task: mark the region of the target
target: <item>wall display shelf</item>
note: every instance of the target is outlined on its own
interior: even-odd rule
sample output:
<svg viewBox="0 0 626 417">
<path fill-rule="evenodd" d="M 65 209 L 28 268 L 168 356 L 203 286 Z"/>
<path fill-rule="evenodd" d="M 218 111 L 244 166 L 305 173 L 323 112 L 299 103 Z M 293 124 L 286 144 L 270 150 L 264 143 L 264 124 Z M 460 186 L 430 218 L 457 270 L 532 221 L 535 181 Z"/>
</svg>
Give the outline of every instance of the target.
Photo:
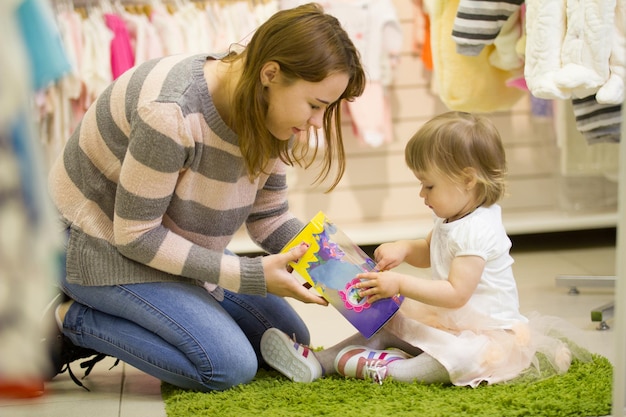
<svg viewBox="0 0 626 417">
<path fill-rule="evenodd" d="M 555 210 L 553 211 L 541 211 L 520 213 L 504 214 L 504 223 L 509 235 L 517 235 L 608 228 L 616 227 L 618 215 L 616 211 L 570 214 Z M 340 224 L 345 233 L 358 245 L 375 245 L 385 242 L 401 239 L 411 239 L 425 236 L 430 230 L 432 222 L 427 216 L 419 219 L 411 219 L 388 221 L 365 221 L 357 223 L 344 222 Z M 237 254 L 259 253 L 260 249 L 248 237 L 244 230 L 240 230 L 228 247 Z"/>
</svg>

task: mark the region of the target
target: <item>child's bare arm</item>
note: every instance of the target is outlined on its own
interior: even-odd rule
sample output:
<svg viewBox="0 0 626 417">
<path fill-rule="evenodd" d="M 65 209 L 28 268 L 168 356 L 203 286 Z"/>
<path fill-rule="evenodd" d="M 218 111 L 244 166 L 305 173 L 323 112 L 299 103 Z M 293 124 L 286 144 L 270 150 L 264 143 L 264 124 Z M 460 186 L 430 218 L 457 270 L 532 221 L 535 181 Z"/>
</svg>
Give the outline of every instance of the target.
<svg viewBox="0 0 626 417">
<path fill-rule="evenodd" d="M 451 266 L 450 274 L 447 280 L 431 280 L 398 273 L 391 271 L 364 273 L 357 276 L 364 281 L 358 284 L 358 288 L 362 288 L 361 296 L 366 296 L 371 303 L 380 299 L 390 297 L 397 294 L 431 305 L 450 308 L 458 308 L 464 306 L 475 290 L 481 278 L 485 265 L 485 260 L 477 256 L 462 256 L 454 259 Z"/>
</svg>

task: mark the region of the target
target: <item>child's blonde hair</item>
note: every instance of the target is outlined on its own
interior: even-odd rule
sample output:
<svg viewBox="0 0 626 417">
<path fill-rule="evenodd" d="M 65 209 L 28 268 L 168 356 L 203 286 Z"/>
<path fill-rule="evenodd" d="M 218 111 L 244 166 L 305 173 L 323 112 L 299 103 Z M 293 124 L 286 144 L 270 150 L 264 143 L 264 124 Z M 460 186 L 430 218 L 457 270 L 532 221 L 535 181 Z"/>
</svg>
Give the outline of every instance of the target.
<svg viewBox="0 0 626 417">
<path fill-rule="evenodd" d="M 504 196 L 505 190 L 506 161 L 504 148 L 498 131 L 492 121 L 483 116 L 469 113 L 452 111 L 437 116 L 425 123 L 409 141 L 405 149 L 405 160 L 409 168 L 416 173 L 435 173 L 444 175 L 456 182 L 462 182 L 466 177 L 466 169 L 471 167 L 475 170 L 478 189 L 478 201 L 487 206 L 494 204 Z"/>
</svg>

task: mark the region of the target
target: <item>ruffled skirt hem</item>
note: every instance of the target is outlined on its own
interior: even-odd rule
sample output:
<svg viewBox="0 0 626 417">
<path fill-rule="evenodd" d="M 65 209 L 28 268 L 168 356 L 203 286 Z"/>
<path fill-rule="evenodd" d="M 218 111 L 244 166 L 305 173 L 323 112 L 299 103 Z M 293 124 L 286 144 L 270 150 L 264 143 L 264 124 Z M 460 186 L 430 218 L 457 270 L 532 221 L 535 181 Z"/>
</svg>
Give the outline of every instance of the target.
<svg viewBox="0 0 626 417">
<path fill-rule="evenodd" d="M 567 372 L 574 358 L 583 361 L 591 361 L 592 357 L 590 352 L 578 344 L 576 340 L 582 340 L 581 331 L 561 318 L 534 313 L 528 316 L 528 321 L 516 323 L 508 328 L 465 326 L 461 327 L 447 316 L 441 316 L 442 310 L 425 306 L 420 309 L 425 320 L 418 320 L 401 313 L 397 314 L 385 327 L 392 333 L 435 358 L 448 370 L 451 382 L 455 385 L 476 387 L 482 383 L 490 384 L 508 382 L 538 380 Z M 463 323 L 479 323 L 486 324 L 488 320 L 479 317 L 469 318 L 466 311 L 462 318 Z"/>
</svg>

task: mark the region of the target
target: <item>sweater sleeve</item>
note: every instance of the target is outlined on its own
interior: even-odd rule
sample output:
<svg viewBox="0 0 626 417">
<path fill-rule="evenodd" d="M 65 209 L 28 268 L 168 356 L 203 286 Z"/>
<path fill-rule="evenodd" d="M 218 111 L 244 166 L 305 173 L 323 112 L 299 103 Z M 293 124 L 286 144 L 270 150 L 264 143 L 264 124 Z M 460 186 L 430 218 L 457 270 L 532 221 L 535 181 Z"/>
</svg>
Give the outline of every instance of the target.
<svg viewBox="0 0 626 417">
<path fill-rule="evenodd" d="M 303 223 L 292 214 L 289 210 L 287 195 L 286 168 L 284 163 L 277 159 L 274 168 L 258 192 L 253 209 L 247 220 L 246 225 L 251 239 L 269 253 L 277 253 L 303 228 Z"/>
</svg>

